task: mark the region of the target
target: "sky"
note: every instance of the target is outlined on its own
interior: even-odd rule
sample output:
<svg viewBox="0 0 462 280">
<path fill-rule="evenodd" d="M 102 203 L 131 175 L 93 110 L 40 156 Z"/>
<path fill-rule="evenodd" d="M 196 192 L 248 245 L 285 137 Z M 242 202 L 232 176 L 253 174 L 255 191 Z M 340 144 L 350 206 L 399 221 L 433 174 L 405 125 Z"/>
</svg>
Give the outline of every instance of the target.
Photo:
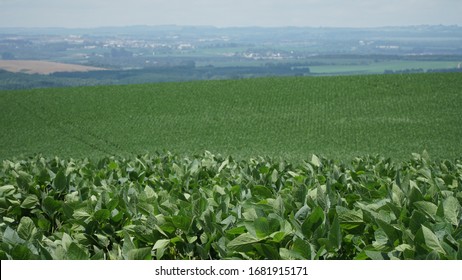
<svg viewBox="0 0 462 280">
<path fill-rule="evenodd" d="M 107 26 L 153 25 L 205 25 L 221 27 L 240 26 L 265 26 L 346 27 L 368 27 L 418 25 L 462 25 L 462 0 L 196 0 L 37 0 L 0 0 L 0 27 L 80 27 L 85 28 Z"/>
</svg>

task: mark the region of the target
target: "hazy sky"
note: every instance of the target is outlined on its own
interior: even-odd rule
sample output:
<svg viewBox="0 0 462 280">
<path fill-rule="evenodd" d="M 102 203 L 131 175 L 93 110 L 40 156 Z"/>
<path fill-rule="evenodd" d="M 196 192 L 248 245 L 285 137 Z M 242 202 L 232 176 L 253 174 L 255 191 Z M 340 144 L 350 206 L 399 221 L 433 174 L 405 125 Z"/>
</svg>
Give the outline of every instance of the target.
<svg viewBox="0 0 462 280">
<path fill-rule="evenodd" d="M 462 25 L 462 0 L 200 0 L 196 1 L 190 0 L 0 0 L 0 27 L 88 27 L 134 25 L 163 25 L 167 24 L 186 25 L 243 26 L 329 26 L 362 27 L 429 24 Z"/>
</svg>

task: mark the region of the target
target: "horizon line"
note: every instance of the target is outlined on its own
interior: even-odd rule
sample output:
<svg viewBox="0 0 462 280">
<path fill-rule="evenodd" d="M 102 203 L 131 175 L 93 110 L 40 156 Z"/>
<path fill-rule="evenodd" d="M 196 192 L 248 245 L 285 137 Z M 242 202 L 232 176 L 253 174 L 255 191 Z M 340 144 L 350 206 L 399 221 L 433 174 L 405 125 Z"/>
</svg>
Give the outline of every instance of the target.
<svg viewBox="0 0 462 280">
<path fill-rule="evenodd" d="M 85 29 L 87 30 L 92 29 L 115 28 L 126 28 L 145 27 L 149 28 L 162 27 L 190 27 L 203 28 L 226 29 L 253 28 L 266 29 L 289 28 L 297 28 L 304 29 L 302 28 L 325 29 L 369 29 L 392 28 L 400 28 L 423 27 L 454 27 L 461 28 L 462 25 L 456 24 L 420 24 L 398 25 L 363 26 L 313 26 L 305 25 L 307 26 L 297 25 L 279 25 L 269 26 L 259 25 L 225 26 L 209 25 L 167 24 L 135 24 L 131 25 L 106 25 L 86 27 L 55 26 L 0 26 L 0 29 L 60 29 L 64 30 L 69 29 Z"/>
</svg>

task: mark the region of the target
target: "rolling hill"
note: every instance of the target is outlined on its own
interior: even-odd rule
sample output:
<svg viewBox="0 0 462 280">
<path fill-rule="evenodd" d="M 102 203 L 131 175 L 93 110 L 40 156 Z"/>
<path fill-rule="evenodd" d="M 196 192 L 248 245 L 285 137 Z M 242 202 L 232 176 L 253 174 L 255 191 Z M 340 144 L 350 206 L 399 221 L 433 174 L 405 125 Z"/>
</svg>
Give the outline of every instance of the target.
<svg viewBox="0 0 462 280">
<path fill-rule="evenodd" d="M 205 81 L 118 86 L 83 87 L 0 92 L 0 124 L 2 128 L 0 158 L 39 153 L 64 156 L 81 157 L 105 155 L 127 155 L 166 150 L 183 154 L 200 153 L 207 150 L 217 153 L 246 157 L 264 155 L 300 160 L 308 157 L 312 153 L 342 159 L 367 154 L 380 154 L 400 159 L 409 157 L 412 153 L 425 151 L 439 158 L 452 158 L 462 155 L 462 117 L 460 110 L 462 103 L 462 75 L 457 73 L 446 74 L 384 75 L 332 77 L 267 78 L 229 81 Z"/>
</svg>

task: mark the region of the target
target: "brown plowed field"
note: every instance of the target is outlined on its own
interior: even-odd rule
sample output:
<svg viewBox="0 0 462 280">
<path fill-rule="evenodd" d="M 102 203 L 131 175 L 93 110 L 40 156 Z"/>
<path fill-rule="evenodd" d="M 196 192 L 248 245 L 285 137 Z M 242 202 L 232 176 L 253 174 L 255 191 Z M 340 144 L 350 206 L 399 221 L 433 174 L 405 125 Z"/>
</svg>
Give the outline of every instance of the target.
<svg viewBox="0 0 462 280">
<path fill-rule="evenodd" d="M 108 70 L 103 68 L 102 68 L 71 64 L 60 63 L 44 61 L 32 60 L 0 60 L 0 69 L 12 72 L 20 72 L 30 74 L 48 74 L 58 72 L 82 72 L 100 70 Z"/>
</svg>

